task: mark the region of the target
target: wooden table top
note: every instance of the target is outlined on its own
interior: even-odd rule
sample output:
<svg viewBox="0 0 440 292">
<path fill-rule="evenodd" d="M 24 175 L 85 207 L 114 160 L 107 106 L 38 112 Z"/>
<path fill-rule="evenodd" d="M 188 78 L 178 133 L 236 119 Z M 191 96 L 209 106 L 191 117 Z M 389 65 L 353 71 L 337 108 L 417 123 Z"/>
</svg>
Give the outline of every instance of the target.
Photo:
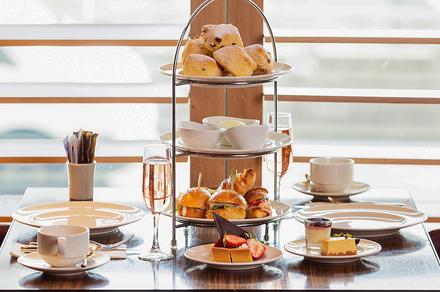
<svg viewBox="0 0 440 292">
<path fill-rule="evenodd" d="M 50 277 L 21 266 L 8 254 L 14 241 L 27 241 L 36 236 L 36 229 L 14 221 L 0 252 L 0 289 L 106 289 L 111 290 L 124 289 L 149 290 L 158 289 L 175 290 L 204 289 L 218 289 L 222 290 L 241 289 L 251 290 L 264 289 L 284 290 L 329 289 L 335 290 L 358 289 L 378 290 L 385 289 L 438 289 L 440 285 L 440 264 L 422 224 L 405 229 L 396 236 L 377 240 L 383 247 L 380 253 L 357 262 L 348 264 L 320 264 L 304 261 L 302 257 L 296 256 L 283 251 L 283 258 L 276 262 L 251 271 L 231 272 L 216 270 L 188 260 L 182 255 L 186 245 L 191 246 L 212 240 L 215 236 L 215 229 L 190 229 L 188 239 L 185 240 L 183 228 L 178 230 L 178 254 L 175 260 L 156 264 L 141 261 L 134 255 L 125 260 L 115 260 L 80 277 L 74 279 Z M 143 203 L 139 192 L 132 189 L 98 188 L 95 192 L 95 200 L 123 202 L 143 208 Z M 129 244 L 130 248 L 146 250 L 150 248 L 152 233 L 152 217 L 148 213 L 142 220 L 120 229 L 135 232 L 136 236 Z M 67 190 L 62 188 L 31 188 L 26 191 L 22 205 L 27 206 L 38 203 L 67 200 Z M 303 225 L 290 218 L 281 222 L 277 231 L 270 227 L 271 242 L 281 247 L 287 242 L 303 235 Z M 403 202 L 412 206 L 412 201 L 406 190 L 374 189 L 355 198 L 361 200 Z M 171 220 L 162 215 L 160 234 L 162 249 L 169 251 L 171 232 Z M 296 197 L 295 204 L 301 203 Z M 103 238 L 110 241 L 116 238 Z"/>
</svg>

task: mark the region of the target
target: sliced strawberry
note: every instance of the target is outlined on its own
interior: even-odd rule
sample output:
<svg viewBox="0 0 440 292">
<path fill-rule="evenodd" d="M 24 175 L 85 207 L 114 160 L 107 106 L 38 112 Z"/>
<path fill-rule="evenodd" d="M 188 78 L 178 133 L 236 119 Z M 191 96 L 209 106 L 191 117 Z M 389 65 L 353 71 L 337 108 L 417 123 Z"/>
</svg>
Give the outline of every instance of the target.
<svg viewBox="0 0 440 292">
<path fill-rule="evenodd" d="M 221 237 L 220 239 L 218 239 L 216 243 L 215 242 L 214 247 L 224 247 L 223 244 Z"/>
<path fill-rule="evenodd" d="M 266 250 L 266 246 L 257 240 L 253 238 L 247 240 L 247 245 L 249 246 L 252 256 L 253 259 L 255 260 L 260 258 L 263 256 L 264 256 Z"/>
<path fill-rule="evenodd" d="M 245 243 L 246 243 L 246 239 L 238 236 L 229 234 L 225 234 L 223 239 L 223 243 L 225 247 L 230 248 L 235 248 L 240 246 Z"/>
</svg>

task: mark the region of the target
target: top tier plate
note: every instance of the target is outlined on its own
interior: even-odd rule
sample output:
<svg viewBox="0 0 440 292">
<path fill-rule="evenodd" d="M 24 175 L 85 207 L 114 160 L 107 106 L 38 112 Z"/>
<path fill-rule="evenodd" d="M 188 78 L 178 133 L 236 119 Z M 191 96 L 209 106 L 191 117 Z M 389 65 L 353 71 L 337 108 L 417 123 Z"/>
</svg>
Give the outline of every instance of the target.
<svg viewBox="0 0 440 292">
<path fill-rule="evenodd" d="M 191 76 L 181 75 L 182 63 L 179 62 L 177 65 L 177 73 L 176 77 L 179 82 L 178 86 L 179 85 L 190 84 L 195 86 L 204 87 L 226 87 L 230 88 L 239 87 L 249 87 L 274 81 L 293 70 L 292 67 L 286 63 L 275 62 L 273 70 L 270 74 L 257 75 L 249 76 L 241 76 L 237 77 L 233 76 L 211 77 Z M 173 64 L 169 63 L 171 64 L 166 64 L 159 67 L 159 71 L 163 74 L 170 76 L 172 76 L 172 70 Z"/>
</svg>

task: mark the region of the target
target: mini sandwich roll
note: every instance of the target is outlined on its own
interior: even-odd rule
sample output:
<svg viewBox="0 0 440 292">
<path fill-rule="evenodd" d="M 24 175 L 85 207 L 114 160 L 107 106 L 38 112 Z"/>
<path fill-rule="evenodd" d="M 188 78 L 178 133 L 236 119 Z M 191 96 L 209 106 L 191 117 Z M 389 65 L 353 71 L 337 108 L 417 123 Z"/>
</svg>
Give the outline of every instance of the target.
<svg viewBox="0 0 440 292">
<path fill-rule="evenodd" d="M 234 76 L 251 76 L 257 67 L 256 63 L 241 47 L 233 45 L 235 46 L 227 46 L 220 49 L 214 52 L 214 57 L 217 62 L 226 70 Z"/>
</svg>

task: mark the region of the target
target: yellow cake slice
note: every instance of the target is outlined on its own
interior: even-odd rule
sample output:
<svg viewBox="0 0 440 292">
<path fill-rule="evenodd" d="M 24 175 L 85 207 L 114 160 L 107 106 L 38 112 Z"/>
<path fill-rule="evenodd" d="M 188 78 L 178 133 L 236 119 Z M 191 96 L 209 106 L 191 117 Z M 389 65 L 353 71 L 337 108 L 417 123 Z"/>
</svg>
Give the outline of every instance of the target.
<svg viewBox="0 0 440 292">
<path fill-rule="evenodd" d="M 333 256 L 354 255 L 357 253 L 355 240 L 354 238 L 338 237 L 332 237 L 324 239 L 321 243 L 321 255 L 326 256 Z"/>
<path fill-rule="evenodd" d="M 253 261 L 250 249 L 248 248 L 230 248 L 216 247 L 212 247 L 211 252 L 213 261 L 220 262 L 228 262 L 232 263 L 247 262 L 251 262 Z"/>
</svg>

